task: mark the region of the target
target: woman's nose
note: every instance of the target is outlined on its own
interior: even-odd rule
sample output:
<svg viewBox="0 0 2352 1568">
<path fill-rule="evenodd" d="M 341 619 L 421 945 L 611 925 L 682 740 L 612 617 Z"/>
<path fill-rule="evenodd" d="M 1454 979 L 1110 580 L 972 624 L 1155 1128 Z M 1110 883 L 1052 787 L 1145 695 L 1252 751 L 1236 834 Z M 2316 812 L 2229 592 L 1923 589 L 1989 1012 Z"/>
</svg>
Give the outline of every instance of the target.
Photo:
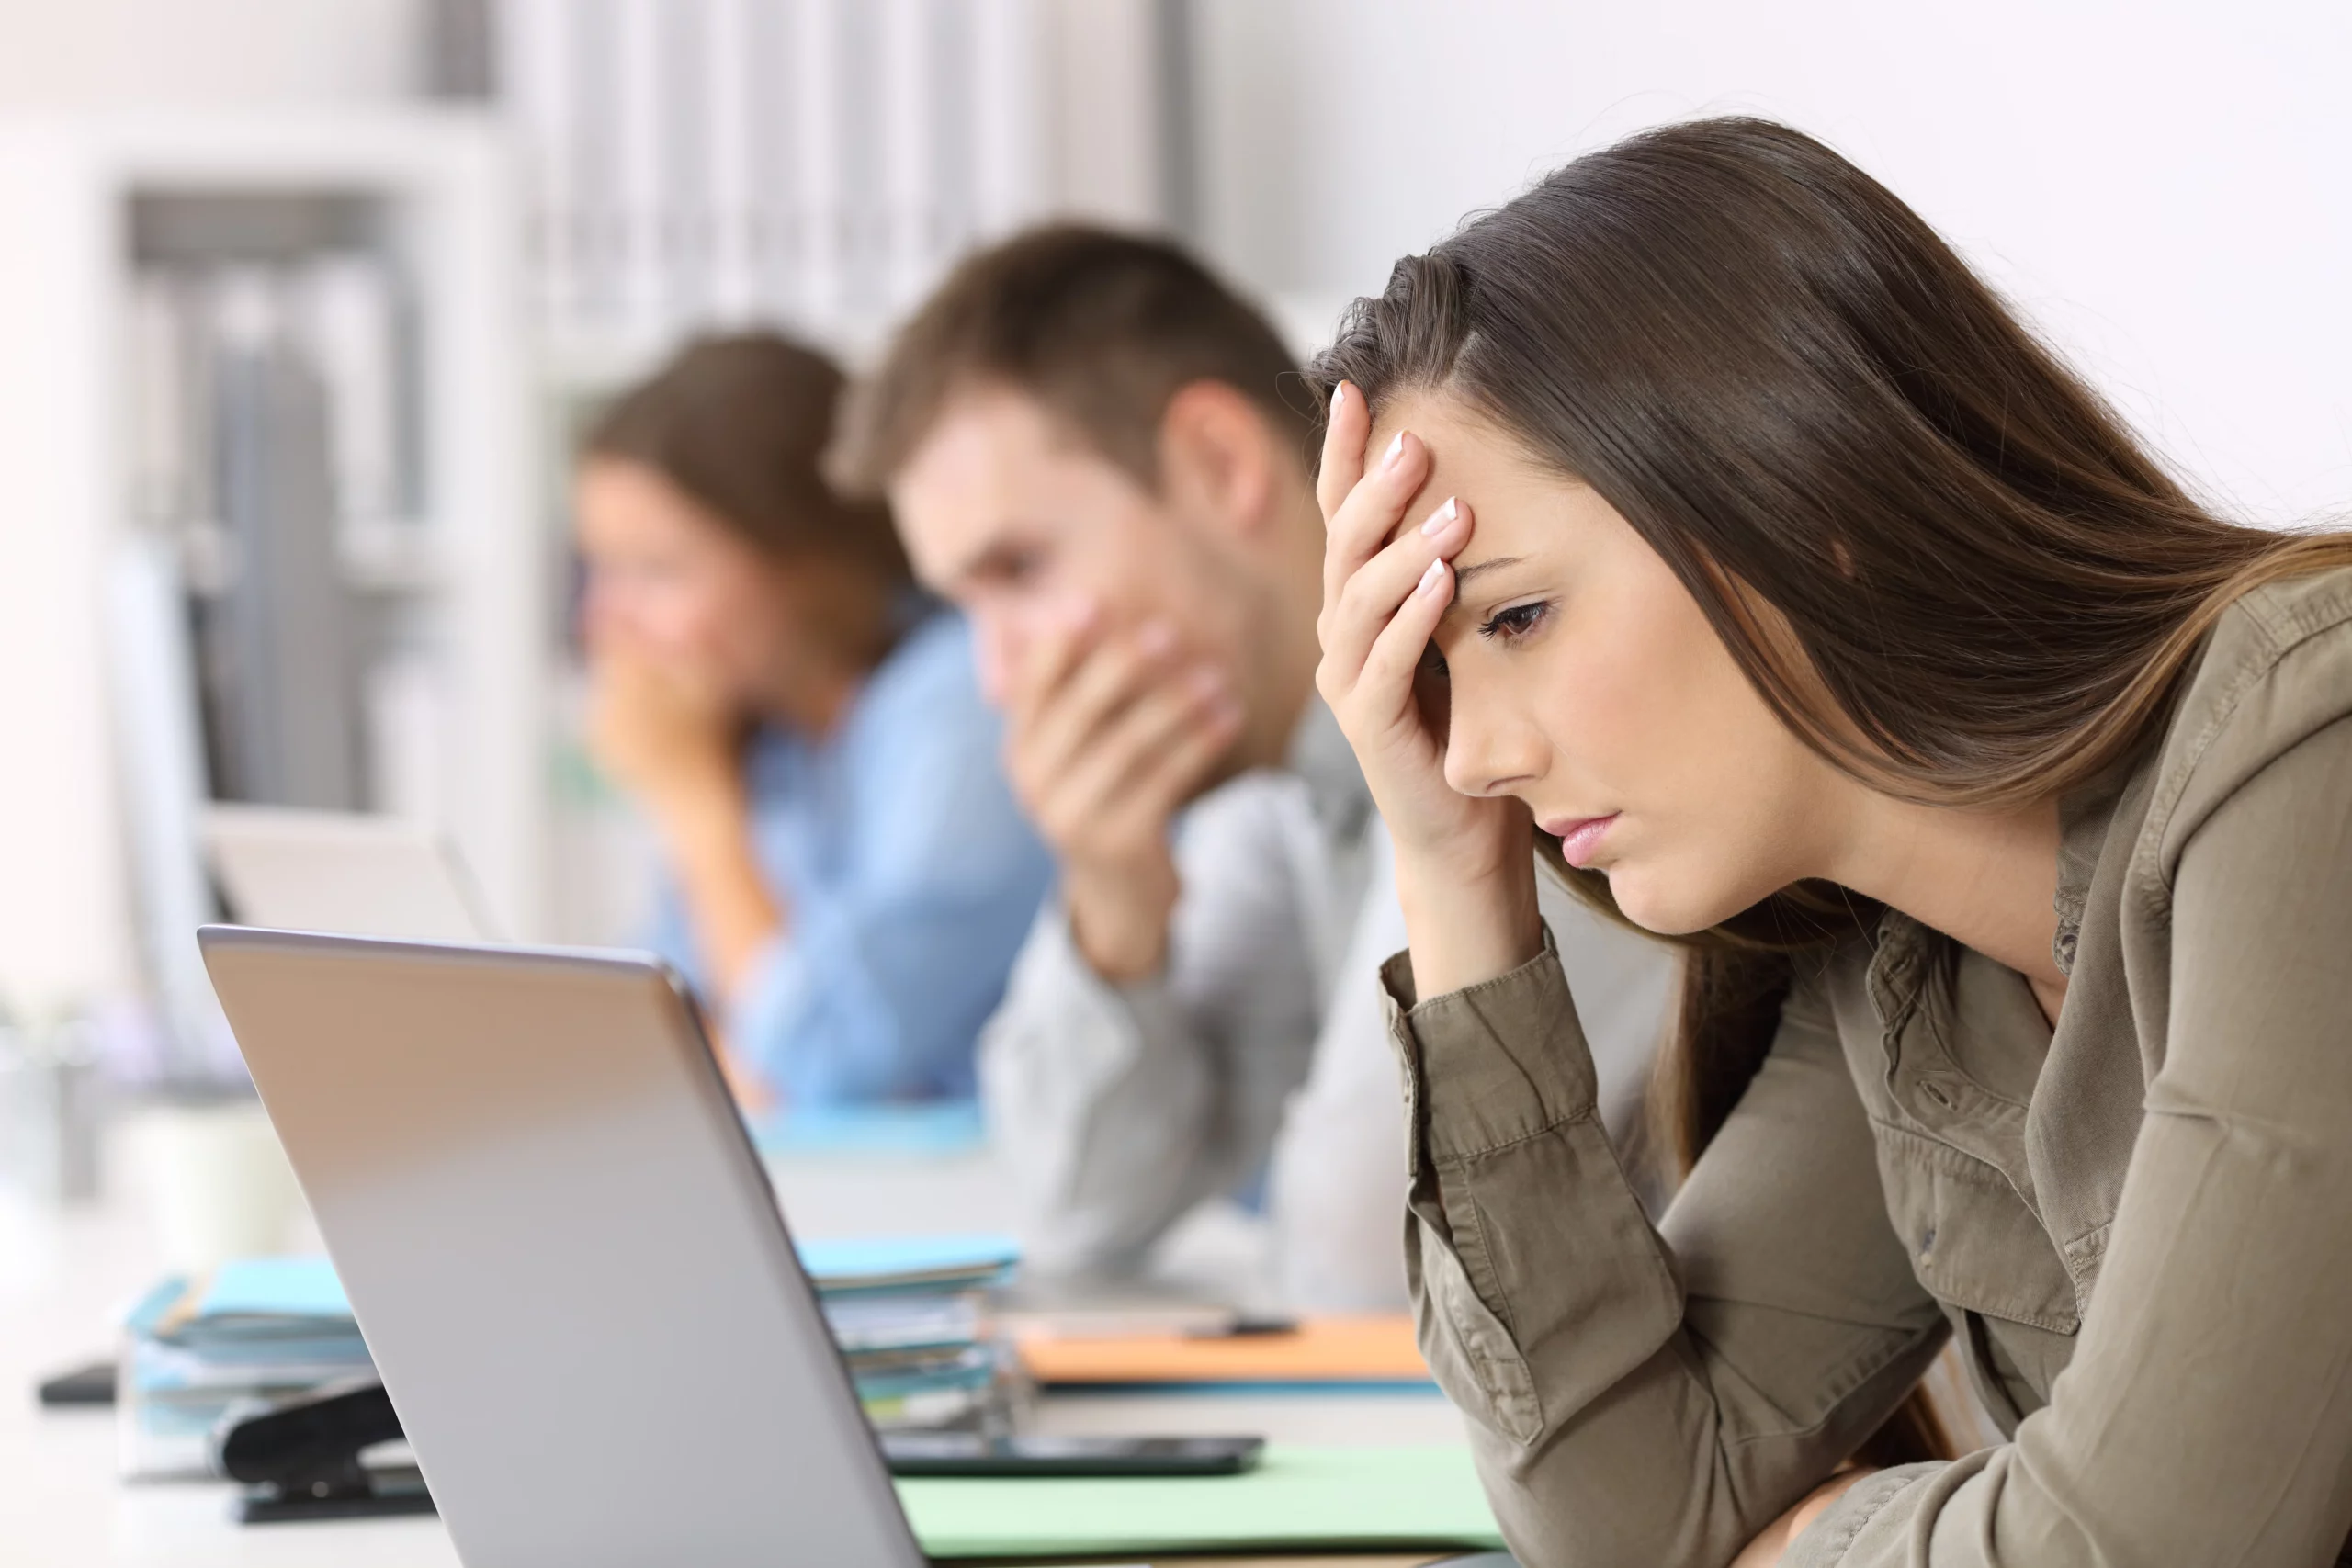
<svg viewBox="0 0 2352 1568">
<path fill-rule="evenodd" d="M 1525 727 L 1463 703 L 1457 693 L 1450 711 L 1443 773 L 1451 788 L 1468 796 L 1487 796 L 1506 794 L 1541 775 L 1544 751 L 1540 737 Z"/>
</svg>

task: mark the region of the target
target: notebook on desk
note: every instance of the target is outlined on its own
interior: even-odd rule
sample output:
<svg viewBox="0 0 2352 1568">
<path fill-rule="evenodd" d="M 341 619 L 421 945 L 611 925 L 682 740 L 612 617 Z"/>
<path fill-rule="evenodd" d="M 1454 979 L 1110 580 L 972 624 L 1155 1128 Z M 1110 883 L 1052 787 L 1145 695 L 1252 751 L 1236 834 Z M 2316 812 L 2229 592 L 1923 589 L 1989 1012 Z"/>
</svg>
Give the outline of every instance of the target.
<svg viewBox="0 0 2352 1568">
<path fill-rule="evenodd" d="M 899 1480 L 899 1492 L 919 1537 L 933 1558 L 1027 1558 L 1206 1552 L 1476 1551 L 1502 1546 L 1466 1448 L 1290 1448 L 1269 1446 L 1256 1472 L 1212 1480 L 1120 1479 L 981 1481 Z"/>
<path fill-rule="evenodd" d="M 1022 1360 L 1032 1377 L 1047 1387 L 1093 1389 L 1375 1391 L 1436 1391 L 1418 1347 L 1411 1317 L 1397 1315 L 1308 1318 L 1291 1332 L 1220 1335 L 1146 1334 L 1111 1337 L 1032 1336 L 1021 1340 Z"/>
</svg>

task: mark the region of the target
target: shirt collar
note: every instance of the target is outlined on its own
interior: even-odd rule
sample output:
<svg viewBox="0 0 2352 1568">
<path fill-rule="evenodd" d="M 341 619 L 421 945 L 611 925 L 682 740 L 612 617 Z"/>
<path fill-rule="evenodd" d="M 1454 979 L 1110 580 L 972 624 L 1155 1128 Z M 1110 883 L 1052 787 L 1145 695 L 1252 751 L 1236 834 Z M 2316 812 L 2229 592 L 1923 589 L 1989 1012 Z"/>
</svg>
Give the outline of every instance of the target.
<svg viewBox="0 0 2352 1568">
<path fill-rule="evenodd" d="M 2058 919 L 2052 955 L 2062 974 L 2071 976 L 2091 885 L 2123 787 L 2132 774 L 2129 758 L 2060 796 L 2058 806 L 2061 834 L 2053 908 Z M 1870 970 L 1870 986 L 1886 1027 L 1898 1031 L 1921 1004 L 1928 980 L 1938 973 L 1938 959 L 1948 952 L 1950 939 L 1892 908 L 1882 916 Z"/>
<path fill-rule="evenodd" d="M 1354 753 L 1330 709 L 1318 695 L 1312 695 L 1292 735 L 1285 760 L 1285 766 L 1305 782 L 1312 812 L 1329 835 L 1335 839 L 1347 838 L 1361 830 L 1374 814 L 1374 802 Z"/>
<path fill-rule="evenodd" d="M 2052 957 L 2062 974 L 2071 976 L 2091 884 L 2123 789 L 2134 772 L 2135 759 L 2125 759 L 2059 798 L 2061 840 L 2057 888 L 2052 903 L 2059 920 L 2052 943 Z"/>
</svg>

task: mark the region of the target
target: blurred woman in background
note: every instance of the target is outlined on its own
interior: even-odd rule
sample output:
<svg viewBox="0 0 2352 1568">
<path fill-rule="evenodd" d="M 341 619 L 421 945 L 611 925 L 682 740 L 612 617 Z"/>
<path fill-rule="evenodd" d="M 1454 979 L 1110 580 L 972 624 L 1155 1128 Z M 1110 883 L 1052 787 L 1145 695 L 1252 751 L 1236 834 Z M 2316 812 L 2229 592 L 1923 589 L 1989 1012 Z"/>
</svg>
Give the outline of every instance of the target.
<svg viewBox="0 0 2352 1568">
<path fill-rule="evenodd" d="M 965 625 L 915 588 L 886 509 L 842 501 L 819 477 L 843 377 L 826 357 L 771 334 L 702 340 L 612 407 L 589 434 L 577 483 L 577 536 L 589 570 L 584 622 L 594 679 L 590 744 L 598 762 L 646 811 L 665 853 L 667 878 L 651 942 L 691 978 L 720 1028 L 738 1089 L 804 1107 L 961 1097 L 972 1092 L 971 1052 L 1046 884 L 1049 861 L 1013 806 L 998 766 L 998 726 L 976 691 Z"/>
</svg>

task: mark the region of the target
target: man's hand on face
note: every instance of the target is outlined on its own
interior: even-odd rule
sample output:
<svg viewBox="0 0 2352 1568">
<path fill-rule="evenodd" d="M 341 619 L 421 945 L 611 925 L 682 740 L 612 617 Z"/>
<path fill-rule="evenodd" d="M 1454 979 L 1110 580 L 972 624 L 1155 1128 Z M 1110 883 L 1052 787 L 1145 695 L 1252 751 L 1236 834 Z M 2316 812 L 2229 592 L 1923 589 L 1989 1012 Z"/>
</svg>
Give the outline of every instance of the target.
<svg viewBox="0 0 2352 1568">
<path fill-rule="evenodd" d="M 1241 730 L 1244 710 L 1229 679 L 1214 666 L 1181 656 L 1173 628 L 1156 620 L 1133 630 L 1104 627 L 1099 615 L 1084 610 L 1065 617 L 1028 643 L 1014 659 L 1007 688 L 1007 767 L 1014 790 L 1060 861 L 1064 897 L 1080 953 L 1104 979 L 1125 984 L 1155 975 L 1164 962 L 1170 919 L 1180 888 L 1169 842 L 1170 818 L 1206 783 Z"/>
</svg>

